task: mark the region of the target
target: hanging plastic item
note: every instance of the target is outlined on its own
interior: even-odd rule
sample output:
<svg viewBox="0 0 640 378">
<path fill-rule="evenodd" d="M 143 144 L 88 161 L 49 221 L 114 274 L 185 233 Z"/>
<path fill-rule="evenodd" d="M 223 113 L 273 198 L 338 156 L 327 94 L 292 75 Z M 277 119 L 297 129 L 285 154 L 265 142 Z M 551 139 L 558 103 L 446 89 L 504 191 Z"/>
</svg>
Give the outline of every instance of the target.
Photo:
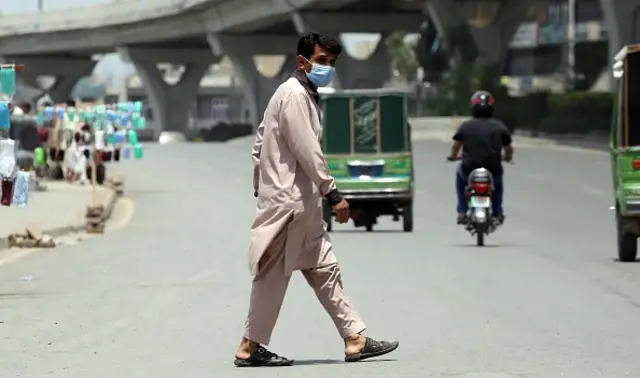
<svg viewBox="0 0 640 378">
<path fill-rule="evenodd" d="M 14 183 L 16 167 L 15 146 L 15 142 L 10 139 L 2 139 L 0 142 L 0 180 L 2 180 L 0 187 L 2 193 L 0 196 L 0 203 L 4 206 L 10 206 L 12 202 L 13 198 Z"/>
<path fill-rule="evenodd" d="M 12 202 L 11 204 L 18 207 L 24 207 L 28 205 L 29 195 L 30 173 L 23 171 L 19 171 L 16 175 L 15 182 L 13 190 Z"/>
<path fill-rule="evenodd" d="M 9 130 L 10 126 L 11 112 L 9 108 L 9 103 L 5 102 L 0 102 L 0 130 Z"/>
<path fill-rule="evenodd" d="M 3 206 L 11 206 L 13 198 L 14 180 L 2 179 L 0 182 L 0 188 L 1 192 L 0 197 L 0 204 Z"/>
<path fill-rule="evenodd" d="M 141 114 L 143 110 L 143 103 L 141 101 L 138 101 L 134 102 L 133 112 L 136 112 Z"/>
<path fill-rule="evenodd" d="M 127 139 L 128 137 L 128 143 L 133 146 L 139 144 L 139 140 L 137 132 L 134 130 L 130 129 L 128 132 Z"/>
<path fill-rule="evenodd" d="M 121 113 L 120 116 L 120 125 L 124 127 L 125 127 L 129 124 L 130 118 L 130 117 L 129 113 Z"/>
<path fill-rule="evenodd" d="M 96 150 L 101 150 L 105 149 L 105 138 L 104 131 L 102 130 L 96 130 L 94 135 L 95 139 L 95 146 Z"/>
<path fill-rule="evenodd" d="M 9 100 L 15 95 L 16 91 L 16 71 L 15 66 L 11 65 L 4 66 L 0 66 L 0 96 L 4 100 Z"/>
<path fill-rule="evenodd" d="M 76 121 L 77 119 L 76 120 L 77 113 L 75 107 L 68 107 L 66 111 L 68 119 L 71 121 Z"/>
<path fill-rule="evenodd" d="M 117 119 L 117 115 L 116 111 L 112 110 L 109 110 L 107 113 L 107 121 L 111 123 L 115 123 Z"/>
<path fill-rule="evenodd" d="M 46 153 L 44 148 L 40 147 L 36 147 L 34 151 L 34 165 L 37 167 L 44 167 L 46 164 Z"/>
<path fill-rule="evenodd" d="M 126 141 L 126 135 L 124 130 L 119 130 L 115 132 L 114 137 L 114 144 L 119 145 L 121 145 L 125 143 Z"/>
<path fill-rule="evenodd" d="M 136 144 L 133 149 L 134 149 L 134 158 L 137 159 L 142 159 L 143 157 L 143 148 L 141 144 Z"/>
<path fill-rule="evenodd" d="M 146 126 L 146 122 L 145 118 L 139 117 L 136 122 L 133 126 L 133 128 L 138 129 L 144 129 Z"/>
<path fill-rule="evenodd" d="M 86 112 L 86 120 L 88 123 L 92 123 L 94 122 L 96 118 L 95 116 L 95 112 L 93 108 L 89 108 Z"/>
<path fill-rule="evenodd" d="M 78 120 L 82 122 L 84 122 L 86 119 L 86 110 L 82 108 L 78 109 Z"/>
<path fill-rule="evenodd" d="M 122 159 L 125 160 L 129 160 L 131 157 L 132 146 L 126 145 L 122 147 Z"/>
<path fill-rule="evenodd" d="M 104 105 L 98 105 L 96 108 L 95 112 L 96 116 L 96 121 L 101 125 L 97 127 L 99 127 L 104 125 L 106 120 L 106 109 Z"/>
<path fill-rule="evenodd" d="M 56 115 L 58 120 L 63 120 L 65 115 L 65 109 L 62 107 L 58 107 L 55 109 Z"/>
<path fill-rule="evenodd" d="M 52 121 L 54 117 L 54 108 L 49 106 L 50 107 L 45 107 L 44 114 L 45 119 L 48 121 Z"/>
</svg>

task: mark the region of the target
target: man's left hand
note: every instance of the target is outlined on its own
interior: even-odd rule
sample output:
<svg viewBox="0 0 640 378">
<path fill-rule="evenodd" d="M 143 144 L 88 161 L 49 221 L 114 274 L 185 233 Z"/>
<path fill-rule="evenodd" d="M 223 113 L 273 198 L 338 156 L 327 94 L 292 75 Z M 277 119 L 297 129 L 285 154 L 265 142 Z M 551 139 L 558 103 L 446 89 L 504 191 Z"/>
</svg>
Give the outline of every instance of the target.
<svg viewBox="0 0 640 378">
<path fill-rule="evenodd" d="M 336 218 L 337 222 L 342 224 L 348 222 L 350 218 L 350 212 L 349 205 L 347 201 L 343 199 L 341 202 L 333 206 L 332 209 L 336 215 Z"/>
</svg>

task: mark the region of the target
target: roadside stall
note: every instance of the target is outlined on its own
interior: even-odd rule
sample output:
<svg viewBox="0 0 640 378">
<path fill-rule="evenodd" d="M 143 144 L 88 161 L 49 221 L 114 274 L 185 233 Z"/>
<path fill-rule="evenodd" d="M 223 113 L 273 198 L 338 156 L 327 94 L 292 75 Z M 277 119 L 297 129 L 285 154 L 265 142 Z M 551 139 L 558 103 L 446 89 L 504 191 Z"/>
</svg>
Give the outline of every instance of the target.
<svg viewBox="0 0 640 378">
<path fill-rule="evenodd" d="M 16 142 L 12 139 L 10 134 L 11 126 L 12 101 L 16 91 L 16 73 L 24 69 L 24 65 L 14 64 L 2 64 L 0 67 L 0 188 L 1 192 L 0 197 L 0 204 L 3 206 L 14 206 L 23 207 L 28 205 L 30 173 L 18 167 L 16 160 Z"/>
</svg>

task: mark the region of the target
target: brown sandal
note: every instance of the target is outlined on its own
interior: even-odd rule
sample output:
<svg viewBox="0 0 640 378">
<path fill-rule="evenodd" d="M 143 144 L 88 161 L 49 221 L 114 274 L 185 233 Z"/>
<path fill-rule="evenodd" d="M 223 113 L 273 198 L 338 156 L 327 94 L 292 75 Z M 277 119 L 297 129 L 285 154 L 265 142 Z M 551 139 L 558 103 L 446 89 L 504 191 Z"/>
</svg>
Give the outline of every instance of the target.
<svg viewBox="0 0 640 378">
<path fill-rule="evenodd" d="M 269 351 L 265 347 L 258 345 L 255 352 L 247 359 L 236 359 L 233 364 L 238 367 L 272 367 L 289 366 L 293 365 L 294 361 L 278 355 Z"/>
<path fill-rule="evenodd" d="M 395 341 L 393 342 L 381 341 L 377 341 L 368 337 L 366 337 L 365 345 L 361 351 L 357 353 L 350 354 L 345 357 L 345 362 L 356 362 L 364 360 L 369 358 L 381 356 L 392 352 L 398 348 L 399 342 Z"/>
</svg>

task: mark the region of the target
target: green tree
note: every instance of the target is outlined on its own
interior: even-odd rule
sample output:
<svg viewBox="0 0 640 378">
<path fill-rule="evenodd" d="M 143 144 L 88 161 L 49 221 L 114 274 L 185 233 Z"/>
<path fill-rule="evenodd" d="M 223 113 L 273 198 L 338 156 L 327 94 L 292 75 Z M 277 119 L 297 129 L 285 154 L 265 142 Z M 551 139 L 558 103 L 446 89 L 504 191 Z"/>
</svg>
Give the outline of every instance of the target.
<svg viewBox="0 0 640 378">
<path fill-rule="evenodd" d="M 388 55 L 391 59 L 391 65 L 400 75 L 408 81 L 413 81 L 416 77 L 417 70 L 420 66 L 416 52 L 416 46 L 415 42 L 411 43 L 407 43 L 406 40 L 407 33 L 404 31 L 395 31 L 386 37 L 384 41 L 385 48 Z"/>
</svg>

